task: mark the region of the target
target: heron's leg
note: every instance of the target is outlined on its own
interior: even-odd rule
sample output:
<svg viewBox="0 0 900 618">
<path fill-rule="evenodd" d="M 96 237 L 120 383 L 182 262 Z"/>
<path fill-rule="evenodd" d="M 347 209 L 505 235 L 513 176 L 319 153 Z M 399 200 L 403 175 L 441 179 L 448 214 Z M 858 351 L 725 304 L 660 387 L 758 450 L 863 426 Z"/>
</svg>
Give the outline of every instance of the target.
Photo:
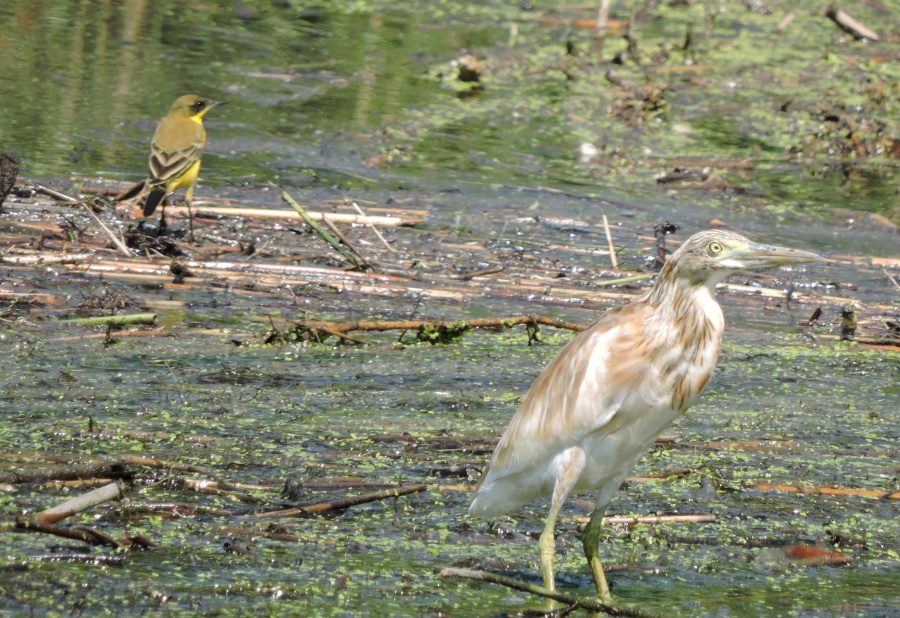
<svg viewBox="0 0 900 618">
<path fill-rule="evenodd" d="M 545 587 L 551 590 L 556 590 L 553 566 L 555 551 L 555 541 L 554 530 L 559 511 L 584 470 L 586 459 L 582 450 L 576 446 L 569 449 L 560 455 L 560 466 L 554 486 L 551 502 L 551 506 L 544 529 L 539 539 L 539 543 L 542 573 Z"/>
<path fill-rule="evenodd" d="M 555 552 L 555 541 L 554 530 L 556 521 L 561 504 L 557 506 L 554 501 L 547 518 L 545 526 L 539 538 L 539 542 L 541 569 L 545 588 L 554 591 L 556 590 L 553 565 Z"/>
<path fill-rule="evenodd" d="M 597 589 L 599 599 L 604 603 L 611 603 L 612 599 L 599 554 L 598 546 L 602 521 L 606 506 L 595 508 L 590 520 L 585 529 L 582 538 L 584 551 Z"/>
</svg>

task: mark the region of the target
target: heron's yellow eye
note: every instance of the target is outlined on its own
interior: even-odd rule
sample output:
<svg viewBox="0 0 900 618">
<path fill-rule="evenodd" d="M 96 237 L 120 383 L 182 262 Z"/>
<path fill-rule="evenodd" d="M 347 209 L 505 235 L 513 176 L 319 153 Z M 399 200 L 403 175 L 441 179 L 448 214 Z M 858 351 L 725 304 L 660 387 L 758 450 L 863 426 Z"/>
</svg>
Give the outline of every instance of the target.
<svg viewBox="0 0 900 618">
<path fill-rule="evenodd" d="M 724 249 L 723 245 L 719 241 L 714 241 L 709 244 L 707 248 L 709 254 L 714 256 L 720 254 Z"/>
</svg>

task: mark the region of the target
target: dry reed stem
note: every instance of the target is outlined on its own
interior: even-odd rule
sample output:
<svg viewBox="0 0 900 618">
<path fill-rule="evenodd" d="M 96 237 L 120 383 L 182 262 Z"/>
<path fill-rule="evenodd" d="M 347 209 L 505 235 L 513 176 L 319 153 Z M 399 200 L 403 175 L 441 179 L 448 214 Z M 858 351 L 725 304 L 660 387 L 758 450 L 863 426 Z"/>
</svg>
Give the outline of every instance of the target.
<svg viewBox="0 0 900 618">
<path fill-rule="evenodd" d="M 397 217 L 357 215 L 346 213 L 332 213 L 314 212 L 308 211 L 308 215 L 315 220 L 329 219 L 333 222 L 338 222 L 365 225 L 379 225 L 387 227 L 411 227 L 424 222 L 423 218 L 401 218 Z M 301 216 L 296 212 L 287 210 L 232 208 L 200 206 L 195 206 L 191 208 L 196 216 L 228 216 L 262 218 L 272 218 L 302 220 Z M 185 207 L 177 207 L 169 206 L 166 210 L 167 214 L 187 215 L 189 210 Z"/>
<path fill-rule="evenodd" d="M 38 513 L 34 517 L 43 522 L 52 524 L 97 505 L 124 496 L 126 492 L 126 486 L 118 482 L 114 482 L 67 501 Z"/>
</svg>

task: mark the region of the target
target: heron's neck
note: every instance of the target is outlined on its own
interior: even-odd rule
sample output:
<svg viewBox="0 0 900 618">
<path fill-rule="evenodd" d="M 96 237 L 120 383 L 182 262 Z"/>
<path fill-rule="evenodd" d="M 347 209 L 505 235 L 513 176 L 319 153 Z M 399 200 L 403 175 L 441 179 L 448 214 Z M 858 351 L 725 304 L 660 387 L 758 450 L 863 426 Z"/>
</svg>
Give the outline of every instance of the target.
<svg viewBox="0 0 900 618">
<path fill-rule="evenodd" d="M 721 333 L 723 321 L 721 309 L 715 298 L 715 287 L 730 273 L 726 271 L 707 273 L 705 277 L 693 277 L 678 270 L 677 265 L 670 262 L 662 270 L 654 286 L 646 295 L 644 299 L 654 310 L 654 315 L 665 324 L 686 329 L 698 328 L 703 322 L 708 322 L 714 332 Z"/>
</svg>

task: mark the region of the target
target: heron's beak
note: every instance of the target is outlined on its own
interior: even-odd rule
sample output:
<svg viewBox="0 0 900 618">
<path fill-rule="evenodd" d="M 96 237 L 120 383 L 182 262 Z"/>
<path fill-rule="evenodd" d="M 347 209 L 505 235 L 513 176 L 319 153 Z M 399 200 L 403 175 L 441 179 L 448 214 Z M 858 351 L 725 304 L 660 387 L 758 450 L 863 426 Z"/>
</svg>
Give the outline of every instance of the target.
<svg viewBox="0 0 900 618">
<path fill-rule="evenodd" d="M 754 243 L 750 243 L 745 247 L 738 249 L 729 259 L 742 263 L 742 268 L 749 269 L 765 268 L 822 261 L 825 259 L 820 256 L 810 252 L 789 248 Z"/>
</svg>

